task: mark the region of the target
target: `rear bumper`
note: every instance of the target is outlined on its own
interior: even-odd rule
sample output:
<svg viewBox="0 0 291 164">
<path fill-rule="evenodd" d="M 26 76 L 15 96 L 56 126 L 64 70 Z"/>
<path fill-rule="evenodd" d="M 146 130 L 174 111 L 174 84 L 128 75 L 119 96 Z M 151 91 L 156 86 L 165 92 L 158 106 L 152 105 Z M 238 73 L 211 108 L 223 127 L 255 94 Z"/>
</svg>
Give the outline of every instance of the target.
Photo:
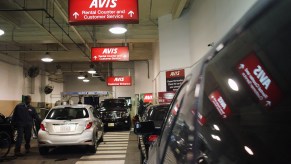
<svg viewBox="0 0 291 164">
<path fill-rule="evenodd" d="M 118 119 L 103 119 L 102 122 L 104 123 L 104 127 L 109 128 L 123 127 L 127 127 L 131 125 L 130 119 L 128 118 L 120 118 Z M 115 124 L 114 125 L 114 126 L 111 125 Z"/>
<path fill-rule="evenodd" d="M 65 146 L 82 145 L 93 145 L 93 130 L 88 130 L 82 131 L 84 132 L 80 134 L 68 135 L 52 135 L 45 131 L 40 130 L 38 134 L 38 143 L 39 147 L 43 147 L 48 146 L 48 147 L 61 146 Z"/>
</svg>

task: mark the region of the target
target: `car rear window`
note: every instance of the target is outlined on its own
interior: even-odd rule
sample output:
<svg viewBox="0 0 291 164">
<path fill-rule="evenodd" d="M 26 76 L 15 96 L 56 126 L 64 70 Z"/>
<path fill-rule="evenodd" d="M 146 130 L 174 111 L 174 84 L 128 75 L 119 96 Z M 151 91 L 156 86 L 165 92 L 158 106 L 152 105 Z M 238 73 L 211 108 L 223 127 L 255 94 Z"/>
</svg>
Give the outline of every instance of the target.
<svg viewBox="0 0 291 164">
<path fill-rule="evenodd" d="M 89 113 L 88 113 L 87 109 L 83 108 L 55 108 L 57 109 L 52 109 L 47 116 L 46 119 L 62 120 L 66 120 L 77 119 L 87 118 L 89 117 Z"/>
<path fill-rule="evenodd" d="M 124 110 L 123 106 L 124 107 L 127 107 L 127 104 L 125 100 L 119 99 L 111 99 L 109 100 L 105 100 L 103 104 L 103 107 L 105 107 L 107 111 L 108 110 L 112 110 L 112 108 L 115 110 Z"/>
<path fill-rule="evenodd" d="M 149 120 L 158 121 L 162 121 L 166 118 L 165 117 L 167 114 L 169 107 L 170 106 L 156 106 L 158 107 L 154 107 L 150 110 L 149 111 L 147 118 Z"/>
</svg>

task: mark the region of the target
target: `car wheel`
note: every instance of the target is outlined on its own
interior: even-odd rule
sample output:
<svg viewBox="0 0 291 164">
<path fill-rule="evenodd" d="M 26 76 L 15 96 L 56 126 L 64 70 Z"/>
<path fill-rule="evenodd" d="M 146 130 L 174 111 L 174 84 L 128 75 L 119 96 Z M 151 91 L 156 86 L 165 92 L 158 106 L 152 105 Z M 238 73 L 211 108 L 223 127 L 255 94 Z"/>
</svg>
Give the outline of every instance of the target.
<svg viewBox="0 0 291 164">
<path fill-rule="evenodd" d="M 99 142 L 103 142 L 104 141 L 103 134 L 99 140 Z"/>
<path fill-rule="evenodd" d="M 48 154 L 49 150 L 49 148 L 47 147 L 39 147 L 39 152 L 41 155 L 45 155 Z"/>
<path fill-rule="evenodd" d="M 92 153 L 96 153 L 98 144 L 97 136 L 92 146 L 89 146 L 89 152 Z"/>
</svg>

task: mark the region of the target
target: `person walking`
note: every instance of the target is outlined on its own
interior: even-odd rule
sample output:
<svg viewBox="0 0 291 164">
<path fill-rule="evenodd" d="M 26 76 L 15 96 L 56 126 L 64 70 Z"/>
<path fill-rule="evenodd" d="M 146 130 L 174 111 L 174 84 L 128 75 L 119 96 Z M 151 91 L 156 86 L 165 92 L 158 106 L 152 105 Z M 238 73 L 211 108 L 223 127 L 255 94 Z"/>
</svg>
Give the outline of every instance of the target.
<svg viewBox="0 0 291 164">
<path fill-rule="evenodd" d="M 30 151 L 30 145 L 31 135 L 33 125 L 33 121 L 35 121 L 36 124 L 39 124 L 41 121 L 37 113 L 36 112 L 35 108 L 30 105 L 31 101 L 31 97 L 29 96 L 25 96 L 24 99 L 24 103 L 19 103 L 21 104 L 16 105 L 12 118 L 12 122 L 14 125 L 16 129 L 18 134 L 17 139 L 15 145 L 15 151 L 14 149 L 15 156 L 21 156 L 23 155 L 20 150 L 21 150 L 21 146 L 23 137 L 24 135 L 25 143 L 25 147 L 26 153 L 29 153 Z"/>
</svg>

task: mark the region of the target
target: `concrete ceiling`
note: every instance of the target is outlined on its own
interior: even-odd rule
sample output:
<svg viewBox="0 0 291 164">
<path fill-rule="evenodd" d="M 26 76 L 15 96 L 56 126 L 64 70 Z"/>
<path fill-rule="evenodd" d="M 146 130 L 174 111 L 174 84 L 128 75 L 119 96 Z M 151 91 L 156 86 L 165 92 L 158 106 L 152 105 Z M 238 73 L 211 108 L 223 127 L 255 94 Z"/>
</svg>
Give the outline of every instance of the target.
<svg viewBox="0 0 291 164">
<path fill-rule="evenodd" d="M 120 46 L 126 43 L 129 47 L 130 51 L 130 59 L 131 61 L 152 59 L 152 44 L 158 41 L 158 27 L 157 20 L 160 16 L 172 13 L 174 18 L 179 17 L 184 7 L 188 4 L 189 0 L 139 0 L 139 11 L 140 19 L 139 24 L 127 24 L 128 32 L 124 35 L 113 35 L 108 32 L 110 25 L 104 25 L 68 26 L 67 16 L 68 0 L 6 0 L 0 2 L 0 29 L 5 30 L 5 35 L 0 36 L 0 52 L 7 55 L 11 54 L 20 53 L 20 57 L 22 61 L 39 63 L 42 56 L 48 51 L 54 59 L 54 65 L 57 63 L 63 64 L 64 63 L 78 62 L 89 63 L 90 59 L 90 48 L 93 46 L 108 46 L 115 45 Z M 49 65 L 46 69 L 50 69 Z"/>
</svg>

